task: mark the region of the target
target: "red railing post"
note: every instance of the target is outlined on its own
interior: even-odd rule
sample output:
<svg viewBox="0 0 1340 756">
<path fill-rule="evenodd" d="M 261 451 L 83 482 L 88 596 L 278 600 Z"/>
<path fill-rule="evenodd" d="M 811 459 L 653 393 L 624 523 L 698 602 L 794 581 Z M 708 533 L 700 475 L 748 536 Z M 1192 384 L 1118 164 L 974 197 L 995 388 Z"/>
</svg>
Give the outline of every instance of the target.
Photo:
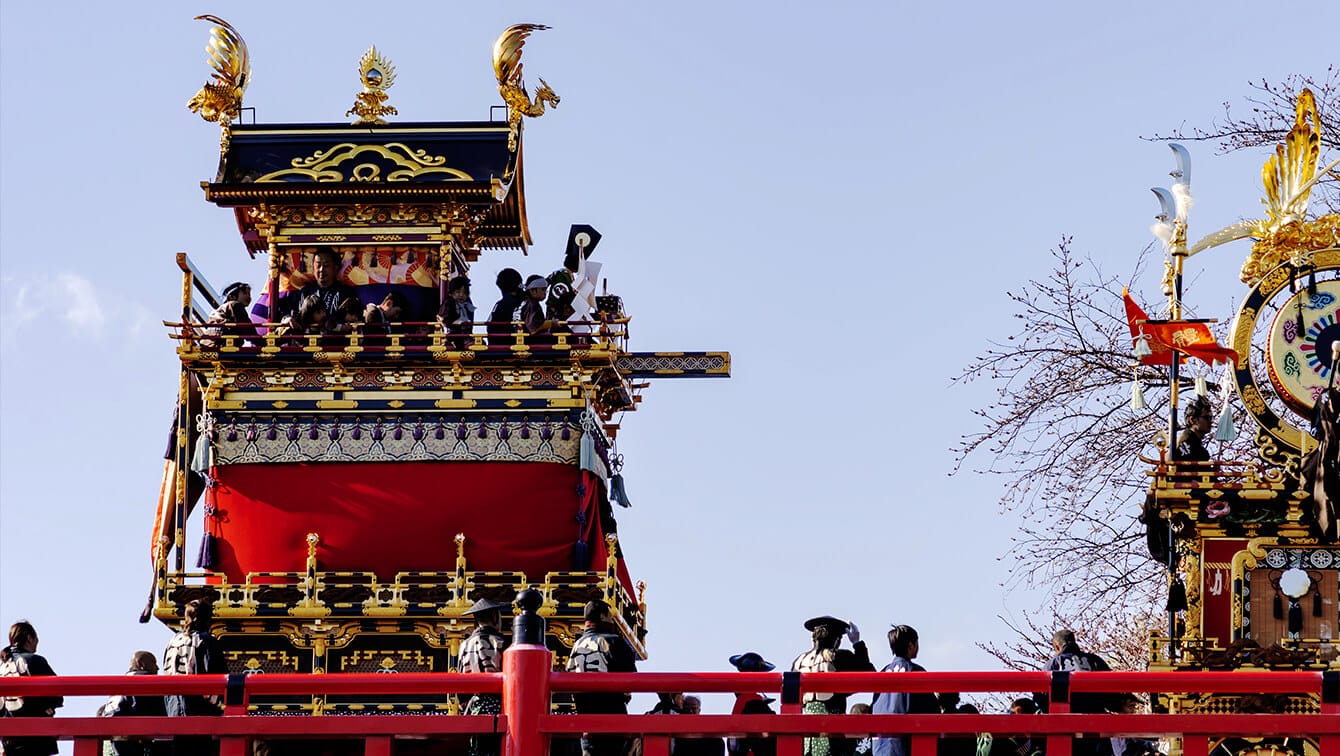
<svg viewBox="0 0 1340 756">
<path fill-rule="evenodd" d="M 224 700 L 224 717 L 247 717 L 248 698 L 245 686 L 247 676 L 243 674 L 228 674 L 227 679 Z M 250 738 L 244 736 L 226 736 L 220 738 L 220 756 L 250 756 L 251 748 Z"/>
<path fill-rule="evenodd" d="M 364 756 L 392 756 L 392 748 L 393 738 L 389 736 L 370 736 L 365 739 L 364 746 Z"/>
<path fill-rule="evenodd" d="M 542 721 L 550 711 L 550 688 L 549 679 L 552 669 L 552 654 L 545 646 L 528 644 L 511 646 L 504 654 L 502 707 L 507 716 L 507 730 L 504 736 L 506 756 L 545 756 L 548 752 L 548 736 L 540 732 Z"/>
<path fill-rule="evenodd" d="M 1050 694 L 1047 714 L 1067 714 L 1071 712 L 1070 699 L 1070 673 L 1066 671 L 1052 671 L 1051 676 Z M 1048 734 L 1045 739 L 1047 756 L 1072 756 L 1072 737 L 1068 734 Z"/>
<path fill-rule="evenodd" d="M 780 708 L 781 714 L 803 714 L 801 673 L 794 671 L 783 672 Z M 776 756 L 802 756 L 804 749 L 804 739 L 799 736 L 778 736 Z"/>
<path fill-rule="evenodd" d="M 1322 672 L 1321 677 L 1320 708 L 1321 714 L 1331 716 L 1340 715 L 1340 671 L 1330 670 Z M 1318 749 L 1321 756 L 1340 756 L 1340 735 L 1329 734 L 1318 737 Z"/>
</svg>

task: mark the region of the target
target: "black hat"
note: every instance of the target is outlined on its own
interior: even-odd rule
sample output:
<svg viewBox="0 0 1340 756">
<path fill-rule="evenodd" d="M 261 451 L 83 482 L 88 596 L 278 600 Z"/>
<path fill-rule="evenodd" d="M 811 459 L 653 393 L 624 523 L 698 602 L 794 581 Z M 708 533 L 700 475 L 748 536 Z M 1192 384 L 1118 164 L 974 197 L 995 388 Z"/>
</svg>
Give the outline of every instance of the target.
<svg viewBox="0 0 1340 756">
<path fill-rule="evenodd" d="M 845 632 L 849 627 L 849 623 L 844 620 L 825 615 L 808 619 L 804 624 L 805 629 L 812 631 L 818 627 L 823 626 L 829 626 L 838 627 L 840 632 Z"/>
<path fill-rule="evenodd" d="M 476 614 L 494 610 L 499 610 L 512 606 L 508 603 L 494 601 L 487 598 L 481 598 L 474 603 L 471 607 L 462 613 L 462 616 L 470 616 Z"/>
<path fill-rule="evenodd" d="M 580 246 L 586 258 L 590 258 L 602 235 L 598 231 L 588 224 L 571 224 L 564 257 L 574 259 L 578 252 L 577 238 L 579 234 L 585 234 L 585 244 Z"/>
<path fill-rule="evenodd" d="M 753 651 L 735 655 L 729 658 L 729 663 L 734 666 L 740 671 L 755 672 L 767 672 L 775 669 L 775 665 L 765 660 L 760 654 Z"/>
<path fill-rule="evenodd" d="M 250 284 L 239 281 L 230 283 L 230 284 L 223 289 L 222 296 L 225 301 L 230 300 L 234 294 L 239 292 L 245 288 L 250 288 Z"/>
</svg>

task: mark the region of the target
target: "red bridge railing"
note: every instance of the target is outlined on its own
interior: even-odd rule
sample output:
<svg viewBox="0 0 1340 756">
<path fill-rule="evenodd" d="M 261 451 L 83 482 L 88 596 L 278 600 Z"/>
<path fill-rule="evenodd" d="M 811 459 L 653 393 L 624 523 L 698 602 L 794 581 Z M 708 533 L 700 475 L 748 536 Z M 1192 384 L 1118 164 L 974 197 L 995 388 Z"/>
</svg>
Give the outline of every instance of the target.
<svg viewBox="0 0 1340 756">
<path fill-rule="evenodd" d="M 645 756 L 669 756 L 671 736 L 734 737 L 761 734 L 776 737 L 778 756 L 799 756 L 805 735 L 909 735 L 914 756 L 934 756 L 938 737 L 990 732 L 994 735 L 1027 735 L 1045 738 L 1048 756 L 1071 756 L 1073 736 L 1107 737 L 1137 735 L 1179 738 L 1185 756 L 1207 756 L 1212 740 L 1229 735 L 1312 738 L 1323 756 L 1340 756 L 1340 672 L 1298 671 L 1050 673 L 1046 672 L 836 673 L 667 673 L 587 674 L 552 672 L 552 654 L 542 646 L 520 645 L 508 650 L 503 674 L 366 674 L 0 678 L 0 696 L 215 695 L 225 698 L 224 716 L 170 718 L 98 717 L 0 718 L 0 737 L 44 736 L 73 740 L 75 756 L 97 756 L 105 739 L 193 735 L 219 738 L 222 756 L 248 756 L 253 740 L 335 738 L 363 740 L 366 755 L 391 756 L 397 737 L 441 737 L 495 733 L 502 736 L 507 756 L 546 756 L 553 737 L 574 737 L 583 733 L 640 735 Z M 1050 693 L 1052 712 L 1042 715 L 960 714 L 873 715 L 802 715 L 799 702 L 805 692 L 870 693 L 877 692 Z M 315 727 L 312 717 L 247 715 L 250 697 L 297 695 L 434 695 L 501 693 L 504 713 L 498 716 L 325 715 Z M 551 699 L 574 692 L 652 692 L 673 690 L 700 693 L 766 693 L 780 698 L 781 714 L 668 716 L 552 714 Z M 1311 694 L 1320 700 L 1320 713 L 1238 714 L 1071 714 L 1067 696 L 1079 693 Z"/>
</svg>

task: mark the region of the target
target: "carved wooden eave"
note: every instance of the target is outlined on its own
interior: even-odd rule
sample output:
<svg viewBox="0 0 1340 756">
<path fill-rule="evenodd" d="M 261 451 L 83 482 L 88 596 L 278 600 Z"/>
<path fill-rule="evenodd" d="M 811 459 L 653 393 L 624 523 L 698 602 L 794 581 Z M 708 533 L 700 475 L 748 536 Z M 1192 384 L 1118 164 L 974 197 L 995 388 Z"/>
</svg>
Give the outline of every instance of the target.
<svg viewBox="0 0 1340 756">
<path fill-rule="evenodd" d="M 385 207 L 393 211 L 416 205 L 436 208 L 405 232 L 426 242 L 441 234 L 447 218 L 466 216 L 473 247 L 526 250 L 531 241 L 525 213 L 521 151 L 509 151 L 507 125 L 488 122 L 355 127 L 341 124 L 235 126 L 214 182 L 201 183 L 208 201 L 234 209 L 247 250 L 253 255 L 264 252 L 276 231 L 276 222 L 289 208 Z"/>
</svg>

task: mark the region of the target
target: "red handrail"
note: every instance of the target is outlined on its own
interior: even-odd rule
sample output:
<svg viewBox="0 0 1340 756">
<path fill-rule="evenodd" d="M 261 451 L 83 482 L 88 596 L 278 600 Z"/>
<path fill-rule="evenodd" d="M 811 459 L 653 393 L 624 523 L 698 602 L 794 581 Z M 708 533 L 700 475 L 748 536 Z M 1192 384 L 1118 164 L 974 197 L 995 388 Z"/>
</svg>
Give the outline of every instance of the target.
<svg viewBox="0 0 1340 756">
<path fill-rule="evenodd" d="M 1068 756 L 1074 733 L 1101 736 L 1148 734 L 1181 737 L 1187 756 L 1204 756 L 1214 735 L 1314 737 L 1323 756 L 1340 756 L 1340 673 L 1315 671 L 1159 672 L 1032 672 L 814 673 L 788 678 L 789 674 L 720 672 L 583 674 L 552 671 L 552 654 L 544 647 L 519 645 L 508 650 L 503 674 L 414 673 L 376 674 L 47 677 L 0 678 L 0 696 L 189 695 L 231 696 L 224 716 L 177 718 L 0 718 L 0 737 L 31 736 L 74 739 L 78 756 L 96 753 L 101 740 L 118 737 L 214 736 L 222 740 L 224 756 L 248 753 L 252 738 L 343 737 L 365 739 L 370 753 L 392 754 L 395 736 L 441 736 L 496 733 L 505 738 L 508 756 L 544 756 L 550 738 L 586 733 L 642 735 L 647 756 L 666 755 L 670 736 L 722 737 L 764 733 L 778 738 L 778 755 L 799 754 L 802 736 L 823 733 L 834 735 L 906 734 L 913 738 L 913 756 L 934 754 L 936 736 L 978 734 L 1046 736 L 1049 756 Z M 1109 714 L 1069 713 L 1067 701 L 1054 699 L 1050 713 L 1036 716 L 990 714 L 800 715 L 798 700 L 782 700 L 782 714 L 677 716 L 553 714 L 550 709 L 551 697 L 576 692 L 649 692 L 680 690 L 706 693 L 763 693 L 794 698 L 806 692 L 1048 692 L 1059 684 L 1072 693 L 1270 693 L 1320 696 L 1321 714 Z M 474 693 L 502 694 L 504 714 L 497 716 L 325 715 L 317 728 L 309 717 L 246 716 L 246 704 L 251 697 L 306 695 L 438 695 Z"/>
</svg>

